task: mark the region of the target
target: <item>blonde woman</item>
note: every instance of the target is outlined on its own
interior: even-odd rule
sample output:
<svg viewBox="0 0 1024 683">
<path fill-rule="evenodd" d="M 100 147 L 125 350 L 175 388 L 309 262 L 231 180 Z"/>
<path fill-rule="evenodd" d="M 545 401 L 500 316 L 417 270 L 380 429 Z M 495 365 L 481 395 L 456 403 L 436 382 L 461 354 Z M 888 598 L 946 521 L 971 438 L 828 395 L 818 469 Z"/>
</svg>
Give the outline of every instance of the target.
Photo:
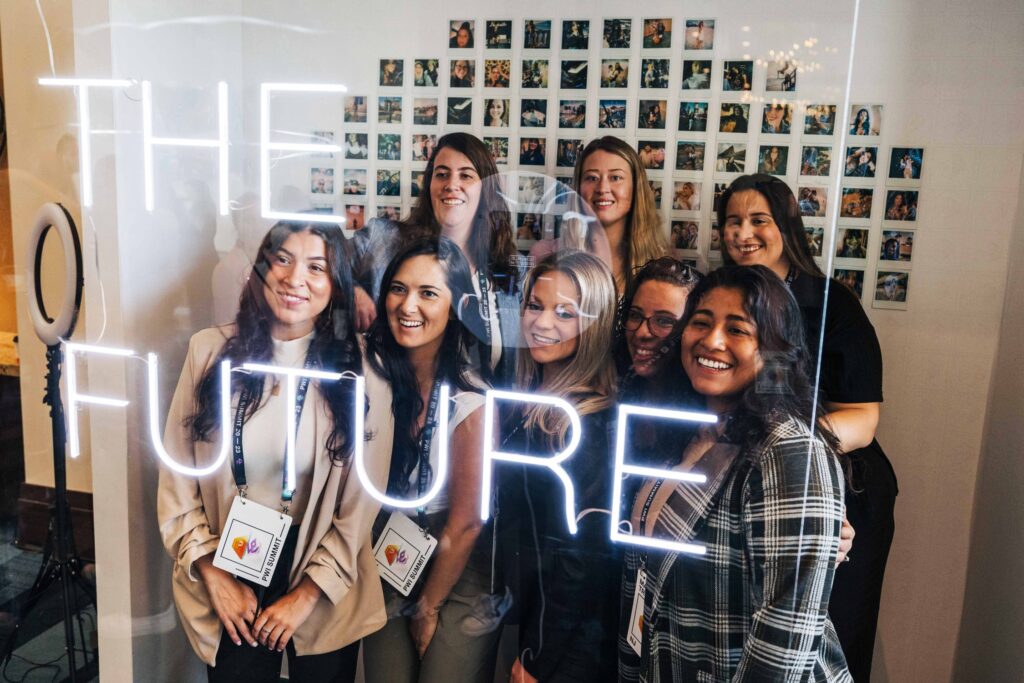
<svg viewBox="0 0 1024 683">
<path fill-rule="evenodd" d="M 566 399 L 581 417 L 582 438 L 577 449 L 563 465 L 574 484 L 576 534 L 571 534 L 564 504 L 566 489 L 553 473 L 536 467 L 508 466 L 499 471 L 499 522 L 507 552 L 517 552 L 518 570 L 508 574 L 520 578 L 513 590 L 520 610 L 519 653 L 512 670 L 512 681 L 592 681 L 615 680 L 616 621 L 618 617 L 619 564 L 608 539 L 608 506 L 613 473 L 606 428 L 612 419 L 615 380 L 610 343 L 614 326 L 615 290 L 610 270 L 599 258 L 584 252 L 572 251 L 548 256 L 529 273 L 524 287 L 523 332 L 528 353 L 520 353 L 517 364 L 517 389 Z M 503 415 L 500 450 L 548 457 L 565 448 L 571 426 L 566 412 L 540 403 L 515 405 Z"/>
</svg>

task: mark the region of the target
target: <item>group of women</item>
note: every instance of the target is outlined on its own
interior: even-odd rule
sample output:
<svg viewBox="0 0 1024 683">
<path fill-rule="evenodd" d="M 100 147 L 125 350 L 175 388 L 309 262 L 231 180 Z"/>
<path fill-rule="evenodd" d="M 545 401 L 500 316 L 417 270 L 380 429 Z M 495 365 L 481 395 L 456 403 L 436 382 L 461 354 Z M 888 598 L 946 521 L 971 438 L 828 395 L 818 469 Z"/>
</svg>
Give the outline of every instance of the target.
<svg viewBox="0 0 1024 683">
<path fill-rule="evenodd" d="M 537 262 L 526 272 L 517 265 L 511 220 L 486 146 L 470 134 L 442 136 L 429 159 L 417 205 L 395 228 L 346 241 L 339 229 L 312 223 L 278 222 L 262 241 L 234 324 L 194 335 L 166 424 L 165 445 L 185 466 L 213 470 L 199 479 L 163 469 L 158 500 L 160 531 L 173 559 L 173 592 L 185 633 L 212 680 L 276 681 L 285 650 L 292 680 L 353 681 L 360 646 L 366 681 L 493 681 L 498 668 L 515 681 L 673 680 L 868 680 L 882 575 L 892 533 L 893 473 L 873 438 L 881 395 L 881 358 L 874 331 L 853 295 L 824 277 L 808 251 L 796 198 L 782 180 L 763 174 L 738 178 L 723 196 L 718 218 L 725 265 L 705 276 L 671 257 L 642 163 L 631 146 L 612 136 L 591 141 L 579 156 L 573 180 L 584 219 L 532 253 Z M 266 587 L 240 579 L 213 563 L 230 512 L 240 501 L 290 515 L 276 569 Z M 626 435 L 626 460 L 650 473 L 624 479 L 622 499 L 613 501 L 616 410 L 623 403 L 713 414 L 713 424 L 635 418 Z M 437 548 L 407 594 L 382 578 L 377 566 L 406 561 L 397 545 L 373 549 L 382 535 L 403 525 L 417 527 Z M 496 462 L 487 521 L 481 519 L 486 434 L 494 451 L 535 457 L 534 462 Z M 312 378 L 238 371 L 245 362 L 343 374 L 342 379 Z M 486 423 L 485 392 L 493 386 L 549 400 L 499 402 L 492 424 Z M 392 500 L 422 500 L 416 508 L 382 505 L 352 470 L 360 442 L 366 482 Z M 547 467 L 572 441 L 573 423 L 554 398 L 567 403 L 579 414 L 579 444 L 559 468 Z M 613 505 L 621 505 L 623 529 L 639 543 L 612 544 L 609 523 Z M 281 426 L 294 410 L 294 473 L 282 479 L 288 435 Z M 356 376 L 364 376 L 363 433 L 354 432 Z M 220 394 L 222 361 L 231 361 L 229 416 Z M 516 639 L 515 659 L 498 656 L 501 637 Z M 211 468 L 228 447 L 231 467 Z"/>
</svg>

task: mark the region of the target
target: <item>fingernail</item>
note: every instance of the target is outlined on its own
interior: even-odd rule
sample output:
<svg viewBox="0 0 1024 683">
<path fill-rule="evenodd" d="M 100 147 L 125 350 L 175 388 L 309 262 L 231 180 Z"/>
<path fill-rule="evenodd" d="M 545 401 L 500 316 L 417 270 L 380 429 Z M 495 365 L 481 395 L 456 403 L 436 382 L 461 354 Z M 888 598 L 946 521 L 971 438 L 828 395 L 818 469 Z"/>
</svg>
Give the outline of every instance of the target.
<svg viewBox="0 0 1024 683">
<path fill-rule="evenodd" d="M 240 646 L 241 645 L 241 641 L 234 641 L 234 642 L 236 646 Z"/>
<path fill-rule="evenodd" d="M 257 643 L 256 642 L 252 642 L 251 645 L 251 647 L 257 647 Z"/>
</svg>

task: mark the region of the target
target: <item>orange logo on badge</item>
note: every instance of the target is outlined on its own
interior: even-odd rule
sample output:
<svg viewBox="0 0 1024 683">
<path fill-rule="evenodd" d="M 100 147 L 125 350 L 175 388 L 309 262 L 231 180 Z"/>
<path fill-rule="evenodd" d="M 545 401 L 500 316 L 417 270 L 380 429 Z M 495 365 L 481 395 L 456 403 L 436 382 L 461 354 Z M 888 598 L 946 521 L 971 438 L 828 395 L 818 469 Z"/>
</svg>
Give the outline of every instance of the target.
<svg viewBox="0 0 1024 683">
<path fill-rule="evenodd" d="M 233 539 L 231 546 L 235 553 L 238 555 L 239 559 L 243 559 L 246 553 L 258 553 L 260 548 L 258 542 L 254 539 L 249 539 L 240 536 Z"/>
<path fill-rule="evenodd" d="M 387 546 L 386 546 L 384 551 L 385 557 L 389 565 L 393 565 L 396 560 L 401 564 L 405 564 L 407 561 L 407 555 L 405 551 L 401 550 L 401 546 L 392 544 Z"/>
</svg>

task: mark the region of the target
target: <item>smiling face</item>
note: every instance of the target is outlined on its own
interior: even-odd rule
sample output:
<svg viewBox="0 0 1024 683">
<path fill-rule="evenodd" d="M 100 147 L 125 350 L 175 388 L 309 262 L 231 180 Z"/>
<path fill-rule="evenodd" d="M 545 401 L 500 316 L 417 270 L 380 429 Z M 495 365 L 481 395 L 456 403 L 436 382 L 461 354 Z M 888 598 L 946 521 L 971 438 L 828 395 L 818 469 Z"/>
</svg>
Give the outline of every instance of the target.
<svg viewBox="0 0 1024 683">
<path fill-rule="evenodd" d="M 672 360 L 660 353 L 665 341 L 683 314 L 688 292 L 686 288 L 667 282 L 649 280 L 642 283 L 637 290 L 626 316 L 625 339 L 636 375 L 646 378 L 654 376 Z"/>
<path fill-rule="evenodd" d="M 445 147 L 438 152 L 434 160 L 433 173 L 429 181 L 429 191 L 433 213 L 444 234 L 462 247 L 466 246 L 480 200 L 482 185 L 479 173 L 467 156 L 450 147 Z"/>
<path fill-rule="evenodd" d="M 462 48 L 470 47 L 471 37 L 469 30 L 464 27 L 460 27 L 457 33 L 456 39 L 457 47 Z"/>
<path fill-rule="evenodd" d="M 269 268 L 266 274 L 263 291 L 267 303 L 275 318 L 271 331 L 272 337 L 282 340 L 297 339 L 313 330 L 315 320 L 329 305 L 332 292 L 331 276 L 328 269 L 325 243 L 321 237 L 310 232 L 300 232 L 289 235 L 275 254 L 268 254 Z"/>
<path fill-rule="evenodd" d="M 732 195 L 727 205 L 725 225 L 721 229 L 721 235 L 729 256 L 739 265 L 762 265 L 771 269 L 782 278 L 786 277 L 790 265 L 783 248 L 783 237 L 773 217 L 768 202 L 762 194 L 755 190 L 743 190 Z"/>
<path fill-rule="evenodd" d="M 634 188 L 632 173 L 626 160 L 616 154 L 598 149 L 586 157 L 581 177 L 579 191 L 584 200 L 591 206 L 601 223 L 606 229 L 616 226 L 624 226 L 629 217 L 633 202 Z"/>
<path fill-rule="evenodd" d="M 468 66 L 466 60 L 459 60 L 454 63 L 453 68 L 453 74 L 456 78 L 461 79 L 465 79 L 468 71 Z"/>
<path fill-rule="evenodd" d="M 763 364 L 760 356 L 756 325 L 745 309 L 743 291 L 734 288 L 718 287 L 704 294 L 683 331 L 681 343 L 681 362 L 696 391 L 706 397 L 709 409 L 719 414 L 726 413 L 735 407 L 742 393 L 753 384 Z"/>
<path fill-rule="evenodd" d="M 500 99 L 490 100 L 488 108 L 488 113 L 492 121 L 501 121 L 504 114 L 505 108 L 503 100 Z"/>
<path fill-rule="evenodd" d="M 431 255 L 418 255 L 408 259 L 398 269 L 387 289 L 385 304 L 389 328 L 397 343 L 406 350 L 436 355 L 441 346 L 451 310 L 452 294 L 448 287 L 444 270 L 436 258 Z"/>
<path fill-rule="evenodd" d="M 524 311 L 522 324 L 523 334 L 532 359 L 548 373 L 564 366 L 574 355 L 578 349 L 580 329 L 578 304 L 580 296 L 572 279 L 564 273 L 556 270 L 539 275 L 532 288 Z"/>
</svg>

